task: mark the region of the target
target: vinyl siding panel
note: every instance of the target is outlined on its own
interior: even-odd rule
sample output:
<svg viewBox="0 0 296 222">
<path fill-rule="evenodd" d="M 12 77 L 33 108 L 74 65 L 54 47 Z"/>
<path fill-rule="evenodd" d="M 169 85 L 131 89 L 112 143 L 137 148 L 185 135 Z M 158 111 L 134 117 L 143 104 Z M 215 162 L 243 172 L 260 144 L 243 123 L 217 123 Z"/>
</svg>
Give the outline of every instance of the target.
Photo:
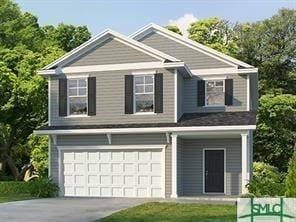
<svg viewBox="0 0 296 222">
<path fill-rule="evenodd" d="M 184 79 L 184 113 L 208 112 L 212 112 L 235 111 L 245 111 L 247 108 L 247 83 L 246 76 L 244 75 L 230 74 L 232 75 L 227 75 L 227 78 L 229 78 L 233 79 L 233 105 L 231 106 L 219 107 L 198 107 L 197 104 L 197 82 L 200 78 L 196 76 L 195 76 L 191 79 Z"/>
<path fill-rule="evenodd" d="M 250 74 L 250 97 L 251 107 L 251 111 L 256 111 L 258 108 L 258 99 L 259 95 L 258 94 L 258 73 L 254 74 Z"/>
<path fill-rule="evenodd" d="M 89 73 L 90 76 L 96 76 L 96 116 L 80 117 L 62 117 L 58 115 L 58 79 L 53 77 L 50 81 L 51 95 L 51 119 L 50 125 L 74 125 L 109 124 L 143 123 L 174 122 L 174 76 L 173 71 L 159 69 L 158 72 L 163 73 L 163 113 L 159 113 L 151 115 L 145 115 L 125 114 L 124 85 L 124 76 L 132 73 L 132 70 L 128 71 L 119 71 L 99 72 Z"/>
<path fill-rule="evenodd" d="M 137 50 L 118 41 L 112 38 L 111 37 L 97 46 L 89 50 L 80 56 L 76 58 L 64 66 L 79 66 L 98 65 L 117 64 L 130 63 L 145 62 L 149 62 L 160 61 L 155 58 L 151 56 Z"/>
<path fill-rule="evenodd" d="M 181 74 L 178 74 L 177 81 L 177 114 L 178 120 L 182 116 L 184 111 L 183 107 L 185 106 L 183 106 L 184 94 L 184 80 Z"/>
<path fill-rule="evenodd" d="M 183 61 L 188 65 L 190 69 L 199 69 L 218 68 L 222 68 L 233 67 L 228 64 L 214 58 L 203 53 L 186 46 L 182 44 L 172 40 L 155 32 L 151 32 L 151 33 L 147 35 L 141 39 L 139 41 L 147 45 L 179 59 Z"/>
<path fill-rule="evenodd" d="M 203 148 L 226 148 L 226 195 L 238 195 L 241 191 L 241 139 L 183 139 L 181 147 L 181 154 L 182 158 L 181 171 L 183 176 L 182 179 L 182 187 L 181 192 L 183 196 L 196 196 L 203 195 Z"/>
</svg>

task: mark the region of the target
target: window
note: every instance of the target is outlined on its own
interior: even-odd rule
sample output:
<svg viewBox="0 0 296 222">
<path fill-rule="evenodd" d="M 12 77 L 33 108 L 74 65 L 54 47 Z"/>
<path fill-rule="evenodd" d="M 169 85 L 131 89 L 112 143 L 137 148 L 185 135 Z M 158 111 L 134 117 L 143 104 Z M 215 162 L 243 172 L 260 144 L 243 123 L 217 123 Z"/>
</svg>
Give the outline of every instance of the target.
<svg viewBox="0 0 296 222">
<path fill-rule="evenodd" d="M 211 106 L 213 106 L 224 105 L 225 101 L 224 84 L 224 80 L 209 80 L 207 81 L 206 82 L 206 105 Z"/>
<path fill-rule="evenodd" d="M 135 102 L 134 109 L 136 113 L 147 112 L 153 112 L 154 110 L 154 76 L 152 75 L 144 75 L 142 76 L 134 76 L 134 98 Z"/>
<path fill-rule="evenodd" d="M 87 93 L 87 79 L 68 79 L 68 111 L 69 115 L 86 115 L 87 113 L 87 98 L 88 100 Z"/>
</svg>

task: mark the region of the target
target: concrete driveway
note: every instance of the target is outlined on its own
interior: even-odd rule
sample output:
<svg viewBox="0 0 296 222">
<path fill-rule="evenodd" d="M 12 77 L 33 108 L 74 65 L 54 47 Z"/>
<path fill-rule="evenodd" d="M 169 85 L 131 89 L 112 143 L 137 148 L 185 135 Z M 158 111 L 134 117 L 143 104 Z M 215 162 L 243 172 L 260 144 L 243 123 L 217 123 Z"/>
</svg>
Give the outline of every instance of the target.
<svg viewBox="0 0 296 222">
<path fill-rule="evenodd" d="M 104 217 L 122 209 L 134 206 L 149 201 L 148 199 L 118 198 L 52 198 L 48 199 L 42 199 L 19 201 L 0 204 L 0 221 L 19 222 L 61 222 L 87 222 Z"/>
</svg>

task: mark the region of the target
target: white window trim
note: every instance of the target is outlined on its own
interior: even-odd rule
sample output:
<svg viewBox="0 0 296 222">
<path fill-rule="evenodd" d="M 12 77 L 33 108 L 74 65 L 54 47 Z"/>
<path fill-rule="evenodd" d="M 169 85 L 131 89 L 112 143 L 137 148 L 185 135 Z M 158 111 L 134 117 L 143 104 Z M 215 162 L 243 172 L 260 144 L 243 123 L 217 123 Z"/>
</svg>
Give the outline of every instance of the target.
<svg viewBox="0 0 296 222">
<path fill-rule="evenodd" d="M 136 84 L 135 81 L 135 77 L 137 77 L 137 75 L 134 75 L 133 78 L 133 114 L 136 115 L 151 115 L 155 114 L 156 115 L 155 111 L 154 113 L 155 107 L 155 78 L 154 74 L 147 74 L 145 75 L 143 74 L 138 75 L 141 77 L 150 76 L 152 76 L 153 80 L 153 93 L 139 93 L 142 94 L 152 94 L 153 96 L 153 112 L 136 112 L 136 95 L 135 88 Z M 145 87 L 145 82 L 144 84 L 144 89 Z M 139 95 L 138 93 L 137 95 Z"/>
<path fill-rule="evenodd" d="M 203 148 L 203 160 L 202 158 L 203 164 L 203 174 L 202 172 L 203 177 L 202 182 L 203 180 L 203 194 L 211 194 L 209 195 L 214 194 L 212 195 L 222 194 L 226 195 L 226 189 L 227 191 L 226 187 L 227 183 L 226 182 L 226 148 Z M 205 192 L 205 151 L 207 151 L 208 150 L 223 150 L 224 152 L 224 192 Z"/>
<path fill-rule="evenodd" d="M 219 79 L 221 78 L 217 79 L 217 78 L 215 79 L 211 79 L 205 80 L 205 107 L 223 107 L 227 106 L 225 104 L 225 79 Z M 224 100 L 224 104 L 210 105 L 207 104 L 207 81 L 223 81 L 223 86 Z"/>
<path fill-rule="evenodd" d="M 68 80 L 67 83 L 67 114 L 66 118 L 74 118 L 85 117 L 89 117 L 88 112 L 88 77 L 83 76 L 79 77 L 76 76 L 75 78 L 74 76 L 69 78 L 68 77 L 67 75 L 67 80 L 69 79 L 74 80 L 79 80 L 81 79 L 86 80 L 86 105 L 87 111 L 86 109 L 86 114 L 80 114 L 74 115 L 76 114 L 70 114 L 70 98 L 69 89 L 69 85 Z"/>
</svg>

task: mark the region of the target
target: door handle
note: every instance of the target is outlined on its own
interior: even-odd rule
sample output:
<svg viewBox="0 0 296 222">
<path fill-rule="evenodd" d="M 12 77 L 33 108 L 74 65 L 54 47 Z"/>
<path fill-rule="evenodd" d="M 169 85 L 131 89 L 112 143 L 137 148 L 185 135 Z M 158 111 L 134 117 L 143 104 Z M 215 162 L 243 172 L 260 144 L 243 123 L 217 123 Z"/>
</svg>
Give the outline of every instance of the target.
<svg viewBox="0 0 296 222">
<path fill-rule="evenodd" d="M 208 175 L 208 171 L 206 169 L 205 174 L 207 177 Z"/>
</svg>

